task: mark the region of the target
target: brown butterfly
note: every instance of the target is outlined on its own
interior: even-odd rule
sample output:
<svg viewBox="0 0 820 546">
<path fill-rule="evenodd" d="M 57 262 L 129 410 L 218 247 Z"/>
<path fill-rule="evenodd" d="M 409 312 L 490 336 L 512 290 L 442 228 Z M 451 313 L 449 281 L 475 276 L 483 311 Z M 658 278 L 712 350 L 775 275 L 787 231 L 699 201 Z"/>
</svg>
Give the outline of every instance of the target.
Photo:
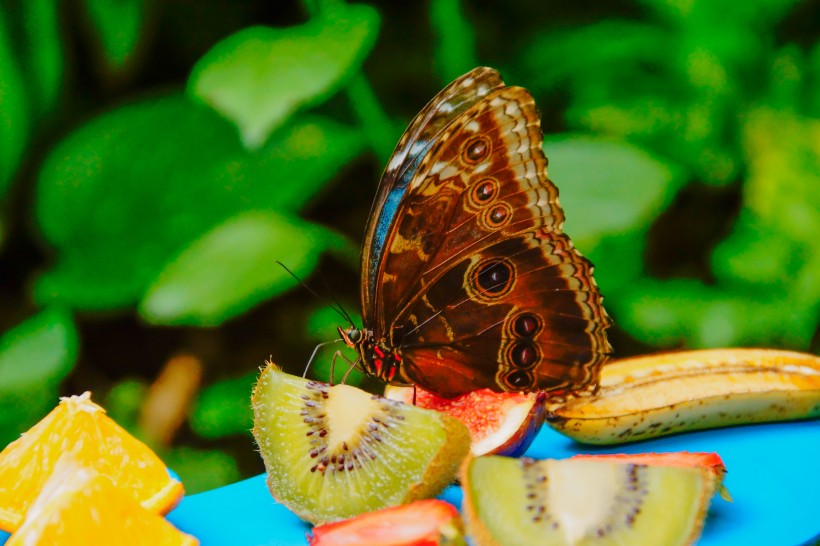
<svg viewBox="0 0 820 546">
<path fill-rule="evenodd" d="M 547 177 L 539 114 L 527 89 L 505 86 L 496 70 L 481 67 L 473 70 L 447 86 L 415 117 L 400 140 L 382 178 L 371 212 L 362 252 L 361 291 L 364 327 L 338 328 L 343 340 L 358 352 L 363 371 L 392 384 L 413 384 L 447 398 L 482 387 L 497 391 L 588 390 L 597 386 L 600 366 L 611 350 L 605 332 L 610 325 L 589 261 L 580 255 L 562 230 L 564 215 L 558 201 L 558 190 Z"/>
</svg>

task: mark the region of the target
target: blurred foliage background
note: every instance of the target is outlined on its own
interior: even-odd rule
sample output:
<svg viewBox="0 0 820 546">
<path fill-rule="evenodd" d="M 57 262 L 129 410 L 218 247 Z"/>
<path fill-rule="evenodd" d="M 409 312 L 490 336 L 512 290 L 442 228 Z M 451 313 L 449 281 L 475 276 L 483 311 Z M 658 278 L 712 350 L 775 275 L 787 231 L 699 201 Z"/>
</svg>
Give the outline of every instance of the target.
<svg viewBox="0 0 820 546">
<path fill-rule="evenodd" d="M 566 230 L 592 261 L 616 325 L 611 337 L 618 356 L 670 349 L 727 346 L 770 346 L 817 352 L 820 281 L 820 0 L 612 0 L 593 2 L 446 0 L 400 2 L 169 0 L 0 0 L 0 332 L 0 448 L 51 410 L 58 396 L 90 390 L 113 417 L 155 447 L 194 493 L 263 471 L 250 437 L 249 393 L 259 366 L 268 358 L 299 374 L 317 342 L 333 340 L 342 321 L 326 302 L 335 299 L 358 315 L 358 256 L 361 237 L 381 170 L 407 122 L 444 84 L 481 63 L 500 69 L 507 83 L 530 88 L 542 112 L 551 177 L 558 183 L 568 219 Z M 311 373 L 325 380 L 334 346 L 321 353 Z M 277 259 L 324 296 L 324 302 L 298 286 Z"/>
</svg>

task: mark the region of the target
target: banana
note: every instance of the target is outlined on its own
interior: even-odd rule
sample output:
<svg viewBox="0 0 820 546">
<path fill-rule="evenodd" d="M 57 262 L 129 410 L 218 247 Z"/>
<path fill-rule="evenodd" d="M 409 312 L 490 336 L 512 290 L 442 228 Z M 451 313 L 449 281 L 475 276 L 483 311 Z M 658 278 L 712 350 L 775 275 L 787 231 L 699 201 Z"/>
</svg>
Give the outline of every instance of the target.
<svg viewBox="0 0 820 546">
<path fill-rule="evenodd" d="M 565 399 L 546 400 L 547 423 L 556 430 L 580 442 L 591 444 L 610 444 L 636 441 L 680 432 L 742 424 L 813 418 L 820 416 L 820 356 L 787 351 L 760 349 L 721 349 L 659 354 L 613 361 L 603 366 L 599 390 L 595 394 Z"/>
</svg>

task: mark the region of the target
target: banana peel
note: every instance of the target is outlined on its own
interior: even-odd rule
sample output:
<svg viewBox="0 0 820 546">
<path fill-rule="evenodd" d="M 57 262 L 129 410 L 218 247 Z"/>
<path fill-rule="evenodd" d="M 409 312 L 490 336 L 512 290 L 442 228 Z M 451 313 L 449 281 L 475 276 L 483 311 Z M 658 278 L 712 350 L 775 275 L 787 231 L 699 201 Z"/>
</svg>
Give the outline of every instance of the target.
<svg viewBox="0 0 820 546">
<path fill-rule="evenodd" d="M 658 437 L 680 432 L 745 424 L 815 418 L 820 416 L 820 357 L 797 352 L 763 349 L 720 349 L 667 353 L 612 361 L 601 368 L 600 387 L 595 394 L 546 401 L 547 424 L 557 431 L 582 443 L 603 445 L 629 442 Z"/>
</svg>

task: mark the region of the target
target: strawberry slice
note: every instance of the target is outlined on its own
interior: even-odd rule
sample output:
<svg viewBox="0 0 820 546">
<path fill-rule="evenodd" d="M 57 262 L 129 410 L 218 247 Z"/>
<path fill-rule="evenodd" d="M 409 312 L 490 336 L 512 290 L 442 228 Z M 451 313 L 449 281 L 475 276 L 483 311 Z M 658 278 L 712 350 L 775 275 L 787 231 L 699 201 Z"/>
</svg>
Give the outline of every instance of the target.
<svg viewBox="0 0 820 546">
<path fill-rule="evenodd" d="M 732 498 L 723 483 L 723 479 L 727 471 L 724 463 L 719 454 L 712 452 L 683 452 L 623 454 L 580 454 L 570 458 L 575 459 L 593 459 L 619 461 L 625 463 L 660 466 L 691 467 L 705 467 L 715 474 L 720 495 L 724 500 L 731 502 Z"/>
<path fill-rule="evenodd" d="M 315 527 L 309 541 L 310 546 L 336 546 L 347 545 L 370 546 L 420 546 L 461 545 L 465 544 L 460 516 L 454 506 L 444 501 L 434 499 L 417 501 L 410 504 L 388 508 L 363 514 L 354 518 Z"/>
</svg>

